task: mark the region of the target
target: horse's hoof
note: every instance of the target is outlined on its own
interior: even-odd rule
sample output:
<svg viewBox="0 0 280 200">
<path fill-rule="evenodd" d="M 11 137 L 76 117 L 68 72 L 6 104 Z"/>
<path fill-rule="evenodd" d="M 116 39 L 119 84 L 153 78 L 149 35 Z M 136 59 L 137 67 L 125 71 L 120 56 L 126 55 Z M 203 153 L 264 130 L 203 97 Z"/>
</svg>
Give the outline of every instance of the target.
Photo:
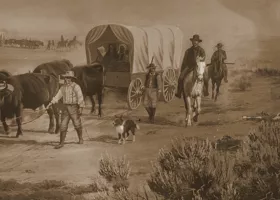
<svg viewBox="0 0 280 200">
<path fill-rule="evenodd" d="M 55 130 L 54 129 L 50 129 L 49 128 L 48 133 L 53 134 L 55 133 Z"/>
<path fill-rule="evenodd" d="M 195 122 L 198 122 L 198 115 L 195 115 L 193 118 L 194 123 Z"/>
</svg>

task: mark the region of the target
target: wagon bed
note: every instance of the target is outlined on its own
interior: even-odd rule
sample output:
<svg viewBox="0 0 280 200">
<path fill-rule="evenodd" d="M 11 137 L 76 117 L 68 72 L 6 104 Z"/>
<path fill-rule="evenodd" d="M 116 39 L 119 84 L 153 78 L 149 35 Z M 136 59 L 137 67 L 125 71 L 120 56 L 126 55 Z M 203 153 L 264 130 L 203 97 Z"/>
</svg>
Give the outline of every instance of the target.
<svg viewBox="0 0 280 200">
<path fill-rule="evenodd" d="M 127 97 L 127 102 L 130 109 L 135 109 L 141 104 L 142 94 L 140 89 L 144 82 L 147 71 L 146 67 L 148 66 L 153 58 L 153 63 L 157 66 L 156 71 L 161 74 L 163 84 L 161 101 L 169 102 L 174 98 L 177 85 L 177 80 L 182 58 L 182 49 L 183 35 L 180 29 L 174 26 L 164 26 L 142 27 L 129 26 L 117 24 L 107 24 L 103 25 L 99 25 L 90 30 L 86 38 L 85 44 L 87 60 L 87 64 L 91 64 L 100 58 L 104 60 L 100 62 L 105 66 L 106 76 L 104 87 L 122 88 L 126 88 L 128 92 Z M 120 46 L 115 51 L 120 52 L 121 45 L 125 45 L 128 52 L 127 57 L 127 61 L 120 61 L 114 57 L 112 61 L 108 61 L 106 53 L 108 50 L 110 44 L 114 47 Z M 97 50 L 102 48 L 104 52 Z"/>
</svg>

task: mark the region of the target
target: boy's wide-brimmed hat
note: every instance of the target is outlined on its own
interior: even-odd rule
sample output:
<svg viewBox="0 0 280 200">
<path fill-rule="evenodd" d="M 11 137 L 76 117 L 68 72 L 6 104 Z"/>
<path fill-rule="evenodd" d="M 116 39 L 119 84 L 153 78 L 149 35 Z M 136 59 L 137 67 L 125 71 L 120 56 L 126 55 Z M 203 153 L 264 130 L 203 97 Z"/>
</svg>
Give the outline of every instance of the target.
<svg viewBox="0 0 280 200">
<path fill-rule="evenodd" d="M 152 63 L 147 66 L 148 69 L 155 68 L 156 68 L 155 64 Z"/>
<path fill-rule="evenodd" d="M 76 79 L 76 78 L 73 71 L 67 71 L 66 73 L 62 75 L 62 78 L 71 78 Z"/>
<path fill-rule="evenodd" d="M 202 40 L 201 40 L 199 35 L 197 34 L 195 34 L 195 36 L 194 34 L 192 38 L 190 38 L 191 41 L 195 41 L 202 42 Z"/>
</svg>

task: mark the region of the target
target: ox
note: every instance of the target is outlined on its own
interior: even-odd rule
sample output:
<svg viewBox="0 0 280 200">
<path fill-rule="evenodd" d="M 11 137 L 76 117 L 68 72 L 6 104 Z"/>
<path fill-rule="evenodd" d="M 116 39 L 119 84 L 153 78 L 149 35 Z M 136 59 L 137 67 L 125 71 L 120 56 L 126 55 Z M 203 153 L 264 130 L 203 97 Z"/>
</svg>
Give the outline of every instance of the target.
<svg viewBox="0 0 280 200">
<path fill-rule="evenodd" d="M 95 113 L 95 102 L 93 96 L 93 95 L 97 95 L 97 98 L 99 106 L 98 112 L 98 116 L 101 117 L 102 113 L 101 106 L 103 98 L 103 93 L 105 77 L 105 73 L 104 66 L 99 63 L 94 63 L 90 65 L 76 66 L 71 70 L 74 71 L 76 77 L 84 95 L 84 97 L 88 96 L 90 99 L 92 104 L 91 113 Z"/>
<path fill-rule="evenodd" d="M 43 105 L 47 106 L 53 97 L 57 92 L 59 88 L 59 83 L 57 78 L 53 75 L 46 75 L 33 73 L 29 73 L 12 76 L 9 74 L 1 73 L 0 90 L 0 103 L 1 119 L 4 129 L 7 134 L 9 133 L 9 127 L 6 122 L 6 118 L 14 118 L 16 115 L 16 120 L 18 128 L 17 132 L 16 137 L 22 136 L 22 110 L 25 108 L 35 110 L 39 107 Z M 54 125 L 50 122 L 49 126 L 49 130 L 54 129 Z M 56 132 L 59 132 L 59 123 L 56 126 Z"/>
<path fill-rule="evenodd" d="M 65 74 L 65 72 L 71 70 L 73 68 L 73 64 L 68 60 L 67 59 L 63 59 L 61 60 L 57 60 L 41 64 L 34 69 L 33 72 L 34 73 L 54 74 L 58 76 L 57 77 L 60 75 Z"/>
</svg>

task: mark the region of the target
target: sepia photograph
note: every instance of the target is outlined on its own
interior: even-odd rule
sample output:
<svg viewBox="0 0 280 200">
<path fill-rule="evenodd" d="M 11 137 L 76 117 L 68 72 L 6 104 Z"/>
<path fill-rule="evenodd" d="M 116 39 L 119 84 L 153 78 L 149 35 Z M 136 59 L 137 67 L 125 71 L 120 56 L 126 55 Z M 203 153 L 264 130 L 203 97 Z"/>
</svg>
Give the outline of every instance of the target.
<svg viewBox="0 0 280 200">
<path fill-rule="evenodd" d="M 280 198 L 280 0 L 274 0 L 8 0 L 0 0 L 0 200 L 276 200 Z"/>
</svg>

